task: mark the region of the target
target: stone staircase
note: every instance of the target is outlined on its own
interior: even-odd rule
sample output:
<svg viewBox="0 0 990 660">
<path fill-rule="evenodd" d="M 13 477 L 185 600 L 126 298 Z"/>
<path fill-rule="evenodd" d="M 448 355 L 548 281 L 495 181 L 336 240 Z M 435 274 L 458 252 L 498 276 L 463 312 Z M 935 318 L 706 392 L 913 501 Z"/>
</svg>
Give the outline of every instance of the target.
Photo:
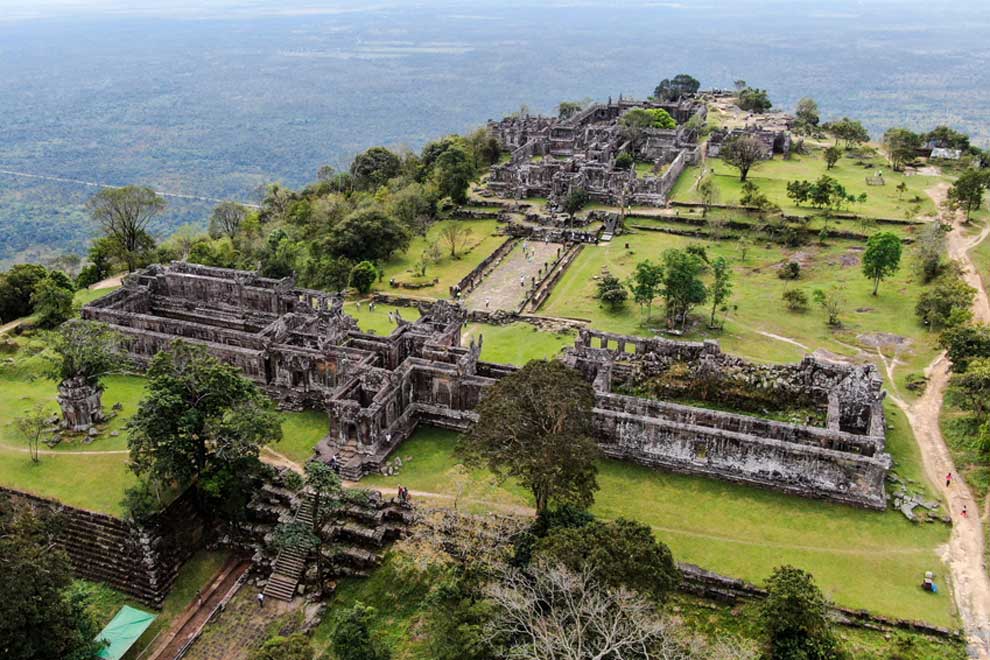
<svg viewBox="0 0 990 660">
<path fill-rule="evenodd" d="M 273 570 L 264 590 L 265 598 L 273 598 L 285 601 L 291 601 L 295 594 L 300 580 L 306 568 L 306 563 L 309 551 L 296 547 L 287 547 L 280 550 L 273 565 Z M 312 497 L 308 495 L 303 495 L 294 517 L 294 522 L 311 526 L 313 522 L 313 504 Z"/>
</svg>

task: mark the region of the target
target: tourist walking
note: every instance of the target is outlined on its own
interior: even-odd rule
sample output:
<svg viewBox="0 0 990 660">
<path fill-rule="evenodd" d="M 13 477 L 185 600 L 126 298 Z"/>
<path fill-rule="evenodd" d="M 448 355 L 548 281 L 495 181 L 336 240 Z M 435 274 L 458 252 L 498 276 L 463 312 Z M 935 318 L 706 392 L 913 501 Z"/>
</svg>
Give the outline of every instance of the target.
<svg viewBox="0 0 990 660">
<path fill-rule="evenodd" d="M 265 596 L 263 592 L 259 592 L 257 596 L 257 600 L 259 608 L 263 608 L 264 604 Z"/>
<path fill-rule="evenodd" d="M 961 514 L 963 518 L 968 518 L 968 513 L 967 506 L 965 503 L 962 507 Z"/>
<path fill-rule="evenodd" d="M 946 476 L 946 487 L 949 487 L 951 484 L 952 473 L 950 471 Z"/>
</svg>

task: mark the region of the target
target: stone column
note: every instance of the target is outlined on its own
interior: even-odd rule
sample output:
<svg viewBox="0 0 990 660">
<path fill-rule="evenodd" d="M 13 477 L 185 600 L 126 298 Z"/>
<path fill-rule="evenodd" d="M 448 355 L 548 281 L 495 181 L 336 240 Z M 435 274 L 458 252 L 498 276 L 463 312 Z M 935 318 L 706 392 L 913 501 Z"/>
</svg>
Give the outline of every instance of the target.
<svg viewBox="0 0 990 660">
<path fill-rule="evenodd" d="M 106 420 L 102 410 L 101 398 L 104 388 L 98 384 L 90 384 L 82 378 L 77 377 L 66 380 L 59 384 L 57 398 L 62 414 L 62 427 L 74 431 L 86 431 L 93 426 Z"/>
</svg>

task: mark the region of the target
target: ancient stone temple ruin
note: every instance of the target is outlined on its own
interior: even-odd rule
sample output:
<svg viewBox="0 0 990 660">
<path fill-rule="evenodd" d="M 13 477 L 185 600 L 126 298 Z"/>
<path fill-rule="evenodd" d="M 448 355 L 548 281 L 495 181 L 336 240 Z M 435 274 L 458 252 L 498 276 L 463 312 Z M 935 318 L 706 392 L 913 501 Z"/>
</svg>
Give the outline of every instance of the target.
<svg viewBox="0 0 990 660">
<path fill-rule="evenodd" d="M 122 288 L 84 307 L 83 317 L 108 322 L 125 336 L 134 362 L 143 364 L 175 338 L 205 345 L 213 355 L 239 367 L 286 409 L 325 409 L 329 419 L 328 434 L 314 450 L 323 461 L 336 456 L 346 477 L 354 479 L 380 469 L 388 456 L 421 423 L 465 431 L 478 419 L 474 409 L 488 387 L 516 368 L 480 361 L 480 342 L 461 347 L 461 331 L 467 314 L 461 307 L 444 301 L 436 302 L 414 323 L 396 316 L 397 326 L 387 337 L 361 332 L 354 319 L 343 312 L 341 299 L 323 292 L 294 288 L 292 279 L 273 280 L 247 272 L 174 262 L 168 267 L 152 266 L 127 278 Z M 871 366 L 853 366 L 811 358 L 789 365 L 758 365 L 722 353 L 715 342 L 694 343 L 632 337 L 582 330 L 575 345 L 560 357 L 583 374 L 596 389 L 595 420 L 599 443 L 606 455 L 664 469 L 698 474 L 871 508 L 885 507 L 884 480 L 892 461 L 885 452 L 881 381 Z M 774 401 L 794 401 L 821 414 L 824 424 L 794 423 L 670 402 L 681 386 L 692 401 L 701 389 L 737 392 L 741 405 L 753 398 L 758 408 Z"/>
<path fill-rule="evenodd" d="M 491 194 L 506 198 L 547 197 L 551 202 L 560 200 L 574 189 L 584 189 L 593 201 L 620 206 L 630 204 L 663 206 L 684 166 L 695 164 L 700 156 L 697 126 L 703 124 L 708 108 L 700 99 L 688 98 L 672 103 L 620 99 L 593 105 L 566 119 L 524 115 L 508 117 L 488 125 L 503 148 L 511 154 L 509 163 L 493 165 L 487 187 Z M 679 124 L 673 129 L 643 129 L 640 138 L 632 142 L 622 129 L 618 119 L 632 108 L 665 109 Z M 638 176 L 635 169 L 616 169 L 615 160 L 623 151 L 640 162 L 652 164 L 652 171 L 645 176 Z"/>
</svg>

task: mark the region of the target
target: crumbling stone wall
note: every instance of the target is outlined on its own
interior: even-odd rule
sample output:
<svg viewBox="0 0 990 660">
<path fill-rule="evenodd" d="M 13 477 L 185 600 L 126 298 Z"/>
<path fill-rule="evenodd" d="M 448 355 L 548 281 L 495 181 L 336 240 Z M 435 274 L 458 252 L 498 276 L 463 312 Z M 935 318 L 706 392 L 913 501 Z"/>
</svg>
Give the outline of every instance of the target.
<svg viewBox="0 0 990 660">
<path fill-rule="evenodd" d="M 175 338 L 201 343 L 216 356 L 240 367 L 285 407 L 324 409 L 328 415 L 328 434 L 314 450 L 321 460 L 336 459 L 345 477 L 355 479 L 380 469 L 391 452 L 422 422 L 464 432 L 478 420 L 474 410 L 487 388 L 516 368 L 479 361 L 483 338 L 461 347 L 461 330 L 469 316 L 463 308 L 447 301 L 421 304 L 422 317 L 410 323 L 393 311 L 398 326 L 386 337 L 359 332 L 355 320 L 342 312 L 342 300 L 314 291 L 292 288 L 290 280 L 269 280 L 250 273 L 176 263 L 166 268 L 152 267 L 126 280 L 124 288 L 83 308 L 84 317 L 108 321 L 127 337 L 132 356 L 145 361 Z M 560 357 L 594 384 L 597 395 L 595 421 L 601 447 L 607 455 L 665 469 L 703 475 L 867 507 L 884 508 L 884 479 L 891 460 L 885 452 L 881 380 L 871 366 L 852 366 L 809 357 L 790 365 L 759 365 L 721 352 L 716 342 L 684 342 L 617 335 L 582 328 L 575 344 Z M 667 373 L 677 364 L 691 379 L 716 388 L 727 383 L 768 396 L 801 401 L 825 412 L 824 426 L 792 424 L 628 395 Z"/>
<path fill-rule="evenodd" d="M 181 565 L 196 551 L 205 545 L 205 527 L 190 491 L 179 497 L 163 511 L 142 525 L 136 525 L 111 516 L 74 507 L 19 491 L 0 487 L 0 493 L 55 515 L 60 523 L 57 544 L 66 551 L 76 575 L 89 580 L 103 582 L 155 608 L 160 608 L 175 580 Z"/>
</svg>

